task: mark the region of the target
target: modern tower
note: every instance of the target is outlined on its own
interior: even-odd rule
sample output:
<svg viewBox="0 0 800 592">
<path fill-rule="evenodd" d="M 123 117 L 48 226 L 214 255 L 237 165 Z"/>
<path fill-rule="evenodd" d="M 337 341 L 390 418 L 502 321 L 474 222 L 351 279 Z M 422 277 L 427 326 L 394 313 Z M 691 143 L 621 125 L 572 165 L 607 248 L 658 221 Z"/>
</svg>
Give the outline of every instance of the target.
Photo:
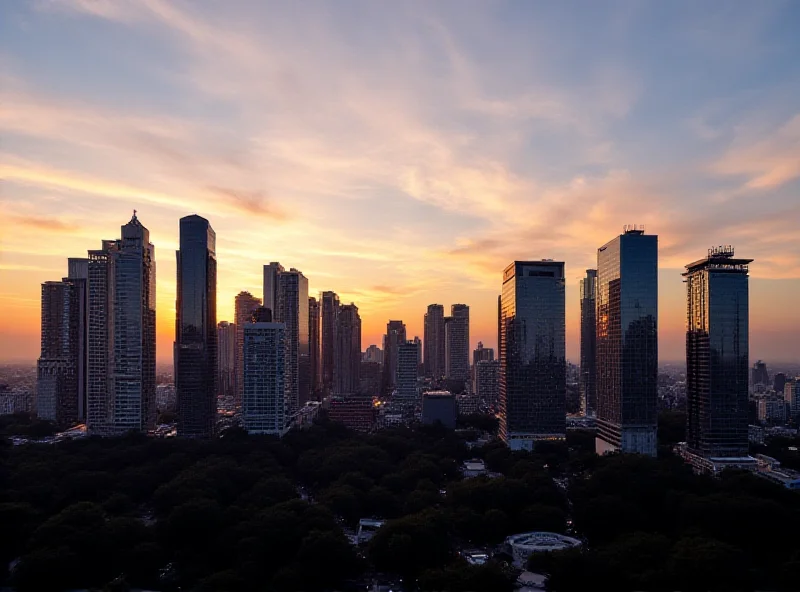
<svg viewBox="0 0 800 592">
<path fill-rule="evenodd" d="M 243 374 L 244 370 L 243 354 L 244 340 L 244 327 L 246 323 L 250 322 L 253 312 L 262 304 L 261 299 L 254 296 L 249 292 L 243 291 L 238 294 L 235 298 L 235 305 L 234 310 L 236 331 L 235 376 L 235 408 L 240 410 L 243 393 L 244 383 L 244 378 Z"/>
<path fill-rule="evenodd" d="M 216 294 L 217 280 L 216 255 L 216 234 L 207 220 L 197 215 L 190 215 L 180 219 L 180 249 L 176 252 L 177 262 L 176 341 L 175 349 L 177 374 L 175 378 L 178 414 L 177 433 L 179 437 L 198 438 L 209 438 L 213 436 L 216 422 L 217 352 Z"/>
<path fill-rule="evenodd" d="M 81 421 L 86 421 L 88 372 L 87 366 L 88 362 L 87 350 L 88 346 L 88 312 L 89 308 L 88 291 L 88 258 L 68 258 L 68 281 L 77 287 L 80 301 L 79 312 L 78 342 L 77 353 L 78 357 L 77 376 L 78 400 L 78 416 Z"/>
<path fill-rule="evenodd" d="M 134 210 L 133 218 L 121 228 L 121 239 L 103 241 L 101 250 L 88 251 L 88 278 L 89 303 L 87 349 L 87 428 L 90 433 L 102 435 L 121 435 L 131 430 L 146 431 L 154 428 L 156 417 L 155 391 L 156 361 L 155 319 L 156 285 L 154 247 L 149 240 L 149 232 L 138 219 Z"/>
<path fill-rule="evenodd" d="M 382 385 L 384 392 L 390 391 L 397 385 L 398 351 L 399 345 L 406 343 L 406 328 L 404 324 L 401 320 L 390 320 L 387 324 L 387 332 L 384 338 L 384 361 Z"/>
<path fill-rule="evenodd" d="M 435 380 L 439 380 L 445 376 L 445 340 L 444 317 L 444 307 L 439 304 L 432 304 L 428 306 L 426 314 L 424 316 L 424 333 L 423 338 L 425 375 Z"/>
<path fill-rule="evenodd" d="M 598 249 L 597 262 L 596 315 L 597 428 L 596 449 L 599 454 L 614 451 L 637 453 L 654 456 L 656 452 L 658 347 L 658 247 L 656 235 L 646 235 L 642 227 L 626 226 L 624 233 Z"/>
<path fill-rule="evenodd" d="M 340 301 L 338 295 L 331 291 L 325 291 L 320 294 L 321 322 L 321 359 L 323 392 L 326 396 L 331 394 L 334 390 L 336 380 L 337 356 L 337 336 L 338 320 L 340 309 Z"/>
<path fill-rule="evenodd" d="M 272 262 L 263 266 L 263 306 L 274 312 L 276 310 L 278 289 L 278 275 L 284 271 L 283 266 L 277 262 Z"/>
<path fill-rule="evenodd" d="M 424 376 L 423 355 L 423 342 L 418 336 L 414 336 L 413 343 L 418 347 L 418 361 L 417 365 L 418 369 L 418 376 Z"/>
<path fill-rule="evenodd" d="M 467 381 L 470 375 L 469 346 L 469 307 L 464 304 L 452 304 L 451 309 L 451 316 L 445 318 L 445 376 L 450 380 Z"/>
<path fill-rule="evenodd" d="M 396 386 L 395 395 L 396 399 L 406 404 L 413 405 L 416 401 L 418 395 L 417 384 L 417 372 L 418 346 L 412 341 L 407 341 L 397 344 L 397 353 Z"/>
<path fill-rule="evenodd" d="M 733 246 L 710 248 L 707 257 L 686 265 L 687 307 L 686 358 L 687 368 L 687 445 L 690 450 L 704 457 L 728 458 L 733 457 L 746 457 L 748 453 L 748 314 L 748 266 L 752 259 L 735 258 Z"/>
<path fill-rule="evenodd" d="M 243 382 L 242 419 L 245 429 L 252 434 L 268 434 L 280 437 L 287 431 L 290 412 L 284 381 L 286 375 L 284 365 L 286 358 L 285 328 L 283 323 L 272 322 L 272 313 L 267 307 L 259 307 L 254 312 L 251 320 L 243 325 Z"/>
<path fill-rule="evenodd" d="M 479 361 L 474 365 L 475 381 L 474 393 L 476 398 L 483 401 L 489 405 L 496 406 L 498 398 L 499 388 L 499 380 L 500 362 L 497 360 L 488 360 L 484 359 Z"/>
<path fill-rule="evenodd" d="M 333 393 L 337 395 L 356 395 L 360 389 L 361 341 L 361 321 L 357 306 L 352 303 L 340 307 L 337 319 L 335 355 L 335 364 Z"/>
<path fill-rule="evenodd" d="M 515 261 L 504 269 L 501 304 L 499 407 L 500 436 L 512 450 L 532 450 L 536 441 L 562 439 L 566 436 L 566 361 L 565 338 L 565 290 L 564 263 L 550 260 L 536 261 Z"/>
<path fill-rule="evenodd" d="M 477 347 L 473 352 L 473 359 L 472 364 L 475 365 L 480 361 L 494 361 L 494 348 L 486 348 L 481 341 L 479 341 Z"/>
<path fill-rule="evenodd" d="M 761 385 L 765 387 L 769 384 L 770 381 L 766 363 L 759 359 L 753 366 L 751 370 L 752 382 L 753 385 Z"/>
<path fill-rule="evenodd" d="M 284 367 L 286 375 L 284 385 L 289 408 L 292 415 L 310 399 L 311 385 L 310 348 L 308 326 L 308 281 L 301 271 L 293 268 L 278 274 L 278 291 L 277 306 L 273 316 L 274 320 L 285 325 L 286 362 Z"/>
<path fill-rule="evenodd" d="M 587 269 L 585 278 L 580 279 L 580 382 L 581 410 L 584 416 L 594 415 L 596 407 L 596 294 L 597 270 Z"/>
<path fill-rule="evenodd" d="M 217 326 L 218 344 L 218 386 L 217 391 L 220 396 L 230 399 L 234 399 L 235 395 L 235 376 L 236 344 L 236 324 L 225 321 L 221 321 Z"/>
<path fill-rule="evenodd" d="M 316 395 L 320 392 L 322 387 L 321 376 L 321 316 L 320 303 L 315 297 L 309 297 L 309 343 L 310 355 L 311 389 L 312 393 Z"/>
</svg>

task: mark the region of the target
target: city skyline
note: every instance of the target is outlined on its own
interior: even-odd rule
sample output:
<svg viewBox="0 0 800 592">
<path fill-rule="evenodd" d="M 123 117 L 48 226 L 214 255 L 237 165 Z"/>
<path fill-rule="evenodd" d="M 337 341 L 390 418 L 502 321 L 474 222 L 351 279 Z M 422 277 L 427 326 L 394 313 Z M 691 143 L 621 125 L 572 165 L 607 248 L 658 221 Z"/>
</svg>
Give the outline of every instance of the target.
<svg viewBox="0 0 800 592">
<path fill-rule="evenodd" d="M 566 262 L 567 358 L 579 361 L 579 278 L 594 265 L 594 249 L 626 223 L 640 223 L 659 236 L 659 351 L 661 361 L 681 361 L 686 333 L 682 266 L 712 245 L 733 243 L 760 263 L 750 279 L 750 355 L 774 362 L 796 361 L 800 310 L 793 304 L 800 287 L 800 247 L 794 237 L 800 170 L 793 152 L 800 134 L 798 40 L 786 26 L 799 18 L 796 4 L 760 3 L 729 10 L 716 6 L 529 6 L 499 3 L 462 10 L 453 4 L 319 6 L 313 13 L 249 2 L 224 12 L 201 2 L 96 3 L 62 0 L 0 7 L 2 175 L 3 180 L 0 256 L 0 359 L 34 361 L 39 354 L 40 283 L 63 277 L 63 258 L 85 252 L 139 208 L 159 252 L 157 352 L 159 363 L 171 361 L 175 316 L 175 262 L 164 254 L 178 249 L 178 219 L 193 213 L 208 218 L 218 234 L 218 320 L 234 321 L 233 300 L 241 290 L 263 295 L 262 266 L 272 261 L 290 262 L 309 278 L 309 294 L 331 289 L 360 308 L 363 347 L 380 343 L 388 319 L 404 319 L 409 335 L 423 335 L 424 310 L 432 302 L 465 302 L 471 307 L 469 351 L 479 342 L 496 348 L 496 301 L 503 267 L 509 260 L 551 258 Z M 664 61 L 663 47 L 683 48 Z"/>
</svg>

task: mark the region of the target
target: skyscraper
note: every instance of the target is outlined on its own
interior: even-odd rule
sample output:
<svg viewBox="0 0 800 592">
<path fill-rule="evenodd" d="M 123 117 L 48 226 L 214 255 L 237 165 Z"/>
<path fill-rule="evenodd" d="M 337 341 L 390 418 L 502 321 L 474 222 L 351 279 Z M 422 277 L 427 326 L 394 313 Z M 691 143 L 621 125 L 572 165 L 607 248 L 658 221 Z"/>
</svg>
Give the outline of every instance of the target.
<svg viewBox="0 0 800 592">
<path fill-rule="evenodd" d="M 563 439 L 566 433 L 565 284 L 563 262 L 543 261 L 515 261 L 505 269 L 501 296 L 500 367 L 499 402 L 500 436 L 512 450 L 531 450 L 537 440 Z"/>
<path fill-rule="evenodd" d="M 752 371 L 751 369 L 752 383 L 754 385 L 761 385 L 765 386 L 769 384 L 770 381 L 766 363 L 759 359 L 753 366 Z"/>
<path fill-rule="evenodd" d="M 310 361 L 311 383 L 311 391 L 315 396 L 322 390 L 321 363 L 321 314 L 320 303 L 315 297 L 309 297 L 309 346 L 310 352 L 309 357 Z"/>
<path fill-rule="evenodd" d="M 581 316 L 580 331 L 580 380 L 581 410 L 584 416 L 594 415 L 596 407 L 596 294 L 597 269 L 586 269 L 586 278 L 580 279 L 580 312 Z"/>
<path fill-rule="evenodd" d="M 104 435 L 123 434 L 131 430 L 144 431 L 154 428 L 156 416 L 155 393 L 155 367 L 156 351 L 155 328 L 155 292 L 156 288 L 154 247 L 149 240 L 149 233 L 133 212 L 133 218 L 121 228 L 121 240 L 103 240 L 102 249 L 89 251 L 88 272 L 89 303 L 87 349 L 87 428 L 89 432 Z"/>
<path fill-rule="evenodd" d="M 451 316 L 445 318 L 445 371 L 447 379 L 465 381 L 469 379 L 469 307 L 464 304 L 452 304 L 451 309 Z"/>
<path fill-rule="evenodd" d="M 383 364 L 384 359 L 383 352 L 377 345 L 371 344 L 366 350 L 364 354 L 364 360 L 372 363 Z"/>
<path fill-rule="evenodd" d="M 235 397 L 235 376 L 236 344 L 236 324 L 225 321 L 221 321 L 218 325 L 217 333 L 218 337 L 218 362 L 217 366 L 218 370 L 218 395 L 232 399 Z"/>
<path fill-rule="evenodd" d="M 336 379 L 335 375 L 337 364 L 337 337 L 338 319 L 340 308 L 340 303 L 338 295 L 331 291 L 321 292 L 321 360 L 323 393 L 327 396 L 333 392 Z"/>
<path fill-rule="evenodd" d="M 445 376 L 445 341 L 444 318 L 444 307 L 439 304 L 432 304 L 428 306 L 426 314 L 424 316 L 424 333 L 423 338 L 425 375 L 437 381 Z"/>
<path fill-rule="evenodd" d="M 360 389 L 361 339 L 361 321 L 357 306 L 352 303 L 341 307 L 338 314 L 336 334 L 334 383 L 333 392 L 337 395 L 356 395 Z"/>
<path fill-rule="evenodd" d="M 656 455 L 658 346 L 657 322 L 658 318 L 658 248 L 656 235 L 646 235 L 642 228 L 627 226 L 624 233 L 598 249 L 596 306 L 597 452 L 617 451 Z"/>
<path fill-rule="evenodd" d="M 494 360 L 494 348 L 486 348 L 481 341 L 479 341 L 477 347 L 473 352 L 473 365 L 477 365 L 478 361 L 490 361 Z"/>
<path fill-rule="evenodd" d="M 705 457 L 745 457 L 748 453 L 748 265 L 753 259 L 735 258 L 733 247 L 709 248 L 708 256 L 686 266 L 687 306 L 686 358 L 687 368 L 687 445 L 690 450 Z"/>
<path fill-rule="evenodd" d="M 308 327 L 308 279 L 298 270 L 293 268 L 278 274 L 278 295 L 276 312 L 273 316 L 274 320 L 285 325 L 286 360 L 284 368 L 286 375 L 284 385 L 291 415 L 309 400 L 311 383 L 310 350 Z"/>
<path fill-rule="evenodd" d="M 277 262 L 272 262 L 263 266 L 263 307 L 270 309 L 273 313 L 273 317 L 277 306 L 278 282 L 278 275 L 284 271 L 283 266 Z"/>
<path fill-rule="evenodd" d="M 414 336 L 413 343 L 417 346 L 418 356 L 418 361 L 417 365 L 418 369 L 418 376 L 424 376 L 423 353 L 423 342 L 418 336 Z"/>
<path fill-rule="evenodd" d="M 245 429 L 251 434 L 268 434 L 282 436 L 287 429 L 290 412 L 284 382 L 286 375 L 284 365 L 286 358 L 285 329 L 284 324 L 271 321 L 272 315 L 267 307 L 259 307 L 254 312 L 251 320 L 243 325 L 243 382 L 242 419 Z"/>
<path fill-rule="evenodd" d="M 235 305 L 234 309 L 236 332 L 235 384 L 236 386 L 235 406 L 238 410 L 241 406 L 244 384 L 244 365 L 243 358 L 244 336 L 244 325 L 251 321 L 252 314 L 261 304 L 261 299 L 254 296 L 249 292 L 243 291 L 238 294 L 235 298 Z"/>
<path fill-rule="evenodd" d="M 176 252 L 177 262 L 176 341 L 175 349 L 177 374 L 175 378 L 178 414 L 177 431 L 179 437 L 206 438 L 213 436 L 216 422 L 217 350 L 216 295 L 217 274 L 215 245 L 217 236 L 207 220 L 197 215 L 191 215 L 180 219 L 180 249 Z"/>
<path fill-rule="evenodd" d="M 391 391 L 397 384 L 396 380 L 398 363 L 398 351 L 399 345 L 406 343 L 406 328 L 403 322 L 399 320 L 390 320 L 387 325 L 387 332 L 384 338 L 384 359 L 382 388 L 384 392 Z"/>
<path fill-rule="evenodd" d="M 41 354 L 37 364 L 37 413 L 39 418 L 53 421 L 60 426 L 70 425 L 79 420 L 79 394 L 78 375 L 81 362 L 79 350 L 82 333 L 82 299 L 84 286 L 65 277 L 62 281 L 48 281 L 41 285 Z"/>
</svg>

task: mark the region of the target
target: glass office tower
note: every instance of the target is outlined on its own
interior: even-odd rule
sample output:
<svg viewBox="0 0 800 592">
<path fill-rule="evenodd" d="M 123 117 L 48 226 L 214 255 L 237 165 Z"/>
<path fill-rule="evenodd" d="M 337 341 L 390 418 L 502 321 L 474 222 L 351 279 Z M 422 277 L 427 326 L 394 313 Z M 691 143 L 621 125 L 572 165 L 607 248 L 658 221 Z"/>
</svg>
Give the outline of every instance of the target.
<svg viewBox="0 0 800 592">
<path fill-rule="evenodd" d="M 310 399 L 311 379 L 308 307 L 308 279 L 298 270 L 293 268 L 278 274 L 278 287 L 276 311 L 272 312 L 275 321 L 285 324 L 285 345 L 286 353 L 284 385 L 290 413 L 293 414 Z"/>
<path fill-rule="evenodd" d="M 563 262 L 544 261 L 515 261 L 504 270 L 500 312 L 500 369 L 499 402 L 500 436 L 512 450 L 531 450 L 535 442 L 541 440 L 564 439 L 566 432 L 565 287 Z"/>
<path fill-rule="evenodd" d="M 690 450 L 705 457 L 729 458 L 748 456 L 748 265 L 753 259 L 734 258 L 734 248 L 728 246 L 709 249 L 707 257 L 686 265 L 687 305 L 686 360 L 687 366 L 687 444 Z"/>
<path fill-rule="evenodd" d="M 596 293 L 597 269 L 586 269 L 586 278 L 580 279 L 580 312 L 581 316 L 580 333 L 580 377 L 581 409 L 584 416 L 591 416 L 595 414 L 596 406 Z"/>
<path fill-rule="evenodd" d="M 598 249 L 597 270 L 596 318 L 597 428 L 596 449 L 599 454 L 616 451 L 656 455 L 658 350 L 657 329 L 658 312 L 657 276 L 658 254 L 657 235 L 645 235 L 643 228 L 627 226 L 624 233 Z"/>
<path fill-rule="evenodd" d="M 213 435 L 216 421 L 217 341 L 216 306 L 216 272 L 215 233 L 206 219 L 196 215 L 191 215 L 180 219 L 180 248 L 176 253 L 177 261 L 176 342 L 176 387 L 178 406 L 178 436 L 208 438 Z"/>
</svg>

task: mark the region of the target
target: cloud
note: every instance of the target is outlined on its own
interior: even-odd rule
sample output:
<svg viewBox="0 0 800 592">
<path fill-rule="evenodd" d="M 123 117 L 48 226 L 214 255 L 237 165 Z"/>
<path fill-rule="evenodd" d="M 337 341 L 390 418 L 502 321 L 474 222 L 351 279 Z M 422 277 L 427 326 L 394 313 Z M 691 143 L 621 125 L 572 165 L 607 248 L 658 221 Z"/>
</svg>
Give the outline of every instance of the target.
<svg viewBox="0 0 800 592">
<path fill-rule="evenodd" d="M 742 177 L 746 179 L 743 189 L 752 190 L 764 190 L 777 188 L 800 176 L 800 112 L 774 130 L 756 138 L 753 133 L 748 133 L 736 138 L 733 144 L 722 157 L 712 164 L 711 171 L 719 175 Z"/>
<path fill-rule="evenodd" d="M 52 217 L 22 216 L 11 216 L 14 223 L 37 230 L 49 232 L 72 232 L 78 230 L 79 226 L 70 222 Z"/>
<path fill-rule="evenodd" d="M 262 192 L 253 192 L 210 186 L 207 188 L 213 193 L 221 197 L 227 202 L 233 205 L 236 209 L 246 213 L 253 214 L 257 216 L 269 218 L 273 220 L 280 221 L 287 219 L 288 215 L 283 211 L 272 203 Z"/>
</svg>

